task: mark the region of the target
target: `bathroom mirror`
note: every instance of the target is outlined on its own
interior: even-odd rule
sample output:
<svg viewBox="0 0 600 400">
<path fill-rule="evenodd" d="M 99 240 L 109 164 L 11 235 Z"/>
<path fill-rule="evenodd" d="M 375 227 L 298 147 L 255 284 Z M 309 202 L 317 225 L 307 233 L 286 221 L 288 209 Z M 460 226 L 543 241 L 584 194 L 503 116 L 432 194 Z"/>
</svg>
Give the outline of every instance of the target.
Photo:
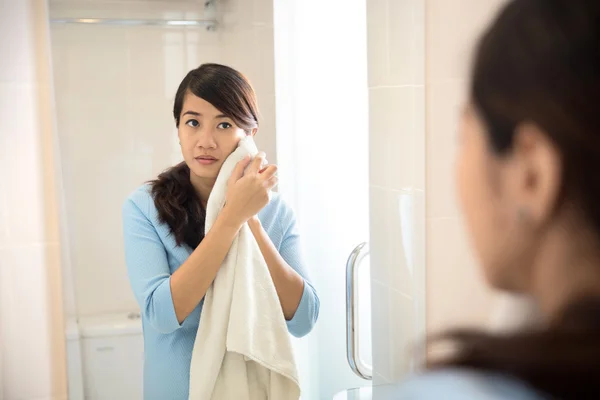
<svg viewBox="0 0 600 400">
<path fill-rule="evenodd" d="M 389 383 L 409 371 L 419 354 L 390 359 L 425 330 L 424 303 L 424 1 L 412 1 L 392 13 L 412 25 L 404 31 L 388 30 L 383 13 L 388 1 L 353 1 L 193 0 L 168 1 L 48 0 L 55 101 L 62 260 L 69 399 L 141 399 L 144 351 L 140 310 L 131 290 L 125 266 L 121 211 L 125 199 L 136 188 L 183 159 L 172 114 L 176 89 L 188 71 L 208 62 L 229 65 L 248 77 L 257 93 L 261 125 L 255 138 L 257 145 L 279 169 L 279 192 L 296 213 L 307 268 L 320 298 L 320 317 L 314 330 L 303 339 L 292 339 L 304 400 L 331 399 L 349 389 Z M 356 273 L 346 282 L 348 262 L 359 244 L 366 242 L 371 254 L 362 254 Z M 394 44 L 407 51 L 404 61 L 389 50 Z M 392 315 L 403 315 L 402 331 L 393 321 Z M 352 304 L 347 303 L 348 288 L 353 288 Z M 389 339 L 395 333 L 398 344 Z"/>
</svg>

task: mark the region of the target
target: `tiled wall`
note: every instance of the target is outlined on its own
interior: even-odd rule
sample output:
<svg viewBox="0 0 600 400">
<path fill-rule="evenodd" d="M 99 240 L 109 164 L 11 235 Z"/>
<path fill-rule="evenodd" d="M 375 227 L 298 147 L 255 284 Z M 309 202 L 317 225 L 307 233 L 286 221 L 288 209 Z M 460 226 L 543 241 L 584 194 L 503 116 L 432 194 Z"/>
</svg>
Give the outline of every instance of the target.
<svg viewBox="0 0 600 400">
<path fill-rule="evenodd" d="M 456 202 L 453 176 L 458 116 L 465 97 L 471 50 L 479 33 L 504 0 L 368 0 L 368 44 L 370 113 L 371 257 L 372 281 L 374 384 L 402 379 L 419 356 L 419 345 L 426 333 L 432 333 L 455 325 L 487 325 L 493 306 L 493 295 L 483 284 L 468 244 Z"/>
<path fill-rule="evenodd" d="M 0 255 L 0 398 L 5 400 L 66 399 L 66 377 L 61 286 L 59 231 L 54 172 L 52 95 L 46 1 L 41 0 L 8 0 L 0 3 Z"/>
<path fill-rule="evenodd" d="M 467 81 L 473 47 L 481 31 L 504 0 L 426 0 L 426 60 L 427 136 L 426 156 L 427 184 L 426 188 L 427 216 L 427 316 L 428 333 L 432 333 L 456 325 L 486 325 L 492 308 L 493 296 L 483 283 L 468 243 L 457 205 L 454 184 L 454 166 L 457 126 L 461 107 L 466 99 Z"/>
<path fill-rule="evenodd" d="M 51 28 L 53 65 L 56 88 L 58 131 L 60 143 L 68 235 L 69 260 L 72 265 L 78 315 L 125 311 L 137 308 L 127 280 L 121 237 L 121 205 L 130 191 L 182 159 L 172 116 L 172 103 L 179 83 L 188 71 L 205 62 L 215 62 L 229 64 L 246 74 L 255 86 L 263 116 L 257 142 L 266 151 L 271 162 L 275 162 L 275 120 L 273 59 L 272 4 L 266 0 L 229 0 L 218 2 L 218 8 L 211 12 L 221 24 L 211 33 L 203 28 L 167 27 L 126 27 L 53 24 Z M 206 16 L 201 1 L 156 2 L 148 0 L 113 2 L 99 0 L 83 1 L 50 0 L 50 13 L 55 18 L 59 17 L 202 18 Z"/>
<path fill-rule="evenodd" d="M 425 191 L 425 4 L 425 0 L 371 0 L 367 2 L 368 59 L 369 79 L 370 161 L 371 267 L 372 281 L 373 365 L 374 369 L 373 384 L 379 384 L 399 380 L 409 371 L 416 354 L 410 347 L 425 332 Z"/>
</svg>

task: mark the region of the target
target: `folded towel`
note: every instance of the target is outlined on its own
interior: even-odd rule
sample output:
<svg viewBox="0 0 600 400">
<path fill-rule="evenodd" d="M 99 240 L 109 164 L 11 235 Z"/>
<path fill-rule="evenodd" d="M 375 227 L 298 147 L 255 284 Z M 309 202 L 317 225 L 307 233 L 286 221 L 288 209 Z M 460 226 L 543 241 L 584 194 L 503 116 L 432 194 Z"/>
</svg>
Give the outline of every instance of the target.
<svg viewBox="0 0 600 400">
<path fill-rule="evenodd" d="M 213 283 L 206 293 L 199 326 L 192 355 L 190 374 L 190 400 L 297 400 L 300 396 L 298 376 L 291 343 L 285 320 L 269 270 L 249 227 L 245 224 L 234 241 Z M 258 152 L 251 136 L 241 140 L 238 147 L 224 162 L 208 201 L 206 213 L 206 232 L 210 229 L 224 205 L 228 181 L 237 163 L 247 155 L 255 156 Z"/>
</svg>

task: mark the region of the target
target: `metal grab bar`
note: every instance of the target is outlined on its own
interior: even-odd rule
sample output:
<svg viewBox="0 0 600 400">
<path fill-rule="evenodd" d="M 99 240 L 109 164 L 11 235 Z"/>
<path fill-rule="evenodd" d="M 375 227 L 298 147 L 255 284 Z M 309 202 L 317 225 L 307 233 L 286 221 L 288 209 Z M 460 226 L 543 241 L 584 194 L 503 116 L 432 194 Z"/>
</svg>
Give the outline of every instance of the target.
<svg viewBox="0 0 600 400">
<path fill-rule="evenodd" d="M 356 322 L 356 307 L 355 309 L 357 295 L 356 290 L 356 284 L 357 268 L 361 262 L 369 253 L 368 244 L 364 242 L 355 247 L 348 258 L 346 266 L 346 341 L 347 359 L 351 369 L 358 376 L 366 380 L 372 380 L 372 371 L 365 371 L 366 368 L 359 358 L 357 359 L 359 346 L 358 341 L 359 336 L 357 331 Z"/>
</svg>

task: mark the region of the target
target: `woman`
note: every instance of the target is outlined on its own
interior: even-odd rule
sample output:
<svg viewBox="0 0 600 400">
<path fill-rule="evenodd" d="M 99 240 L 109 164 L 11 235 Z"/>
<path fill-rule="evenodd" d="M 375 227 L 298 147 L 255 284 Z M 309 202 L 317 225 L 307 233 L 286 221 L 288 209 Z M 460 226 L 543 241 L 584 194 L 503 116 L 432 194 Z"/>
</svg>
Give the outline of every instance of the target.
<svg viewBox="0 0 600 400">
<path fill-rule="evenodd" d="M 468 230 L 487 281 L 496 289 L 533 296 L 544 317 L 543 326 L 504 336 L 495 336 L 477 332 L 459 331 L 447 336 L 457 347 L 451 358 L 431 363 L 429 372 L 404 384 L 397 394 L 399 399 L 600 399 L 600 3 L 596 0 L 512 0 L 504 8 L 480 41 L 474 64 L 469 101 L 462 118 L 461 141 L 457 165 L 458 191 Z"/>
<path fill-rule="evenodd" d="M 184 161 L 159 175 L 157 179 L 135 191 L 123 205 L 123 219 L 126 260 L 130 282 L 142 312 L 145 349 L 144 391 L 146 399 L 169 400 L 188 399 L 189 373 L 192 350 L 202 310 L 202 299 L 215 277 L 236 235 L 243 224 L 248 223 L 268 266 L 290 333 L 300 338 L 310 332 L 318 317 L 319 299 L 309 281 L 300 255 L 299 238 L 293 212 L 278 195 L 268 195 L 276 183 L 276 165 L 265 165 L 265 156 L 262 152 L 254 160 L 246 159 L 239 163 L 228 184 L 226 204 L 212 228 L 204 235 L 205 209 L 211 191 L 222 164 L 244 136 L 256 134 L 258 128 L 257 105 L 254 91 L 244 76 L 229 67 L 213 64 L 206 64 L 188 73 L 180 85 L 176 95 L 173 111 Z"/>
</svg>

